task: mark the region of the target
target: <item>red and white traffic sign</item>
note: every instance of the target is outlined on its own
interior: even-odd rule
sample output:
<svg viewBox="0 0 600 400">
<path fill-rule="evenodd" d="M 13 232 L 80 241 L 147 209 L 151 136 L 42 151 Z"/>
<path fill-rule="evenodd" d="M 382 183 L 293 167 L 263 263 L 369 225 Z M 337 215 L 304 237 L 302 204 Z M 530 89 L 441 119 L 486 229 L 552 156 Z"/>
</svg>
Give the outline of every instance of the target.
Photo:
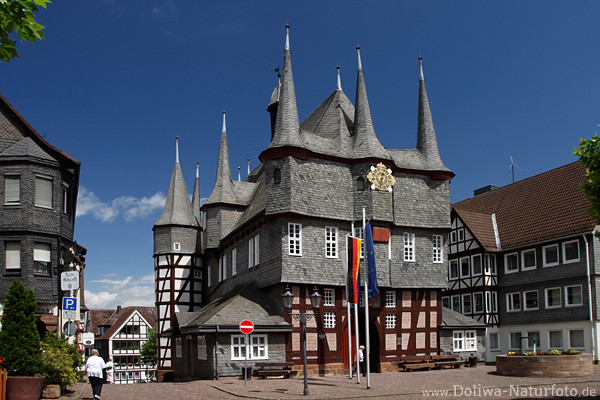
<svg viewBox="0 0 600 400">
<path fill-rule="evenodd" d="M 254 325 L 251 321 L 247 320 L 245 320 L 241 322 L 239 327 L 241 332 L 244 334 L 250 334 L 252 333 L 254 329 Z"/>
</svg>

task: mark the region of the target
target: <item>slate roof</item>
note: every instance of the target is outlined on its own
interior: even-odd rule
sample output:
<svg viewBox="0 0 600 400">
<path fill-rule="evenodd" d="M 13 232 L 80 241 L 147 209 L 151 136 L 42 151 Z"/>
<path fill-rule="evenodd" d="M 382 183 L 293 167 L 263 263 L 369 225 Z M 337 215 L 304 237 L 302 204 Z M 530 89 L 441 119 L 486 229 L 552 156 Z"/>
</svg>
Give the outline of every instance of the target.
<svg viewBox="0 0 600 400">
<path fill-rule="evenodd" d="M 449 329 L 466 328 L 475 329 L 479 328 L 483 329 L 486 328 L 486 324 L 480 322 L 470 317 L 469 317 L 445 307 L 442 307 L 442 323 L 439 328 L 445 329 Z"/>
<path fill-rule="evenodd" d="M 493 228 L 490 217 L 495 213 L 498 227 L 501 249 L 504 250 L 584 233 L 592 232 L 596 225 L 595 221 L 586 213 L 590 205 L 579 185 L 585 180 L 585 169 L 578 161 L 566 165 L 465 200 L 452 205 L 452 209 L 458 214 L 482 245 L 490 250 L 498 250 L 495 245 Z"/>
<path fill-rule="evenodd" d="M 267 294 L 251 288 L 241 288 L 226 297 L 219 298 L 204 306 L 200 311 L 192 312 L 177 312 L 176 317 L 179 328 L 183 334 L 203 331 L 214 332 L 218 325 L 220 331 L 239 332 L 239 323 L 244 320 L 251 320 L 255 327 L 255 332 L 282 331 L 290 331 L 292 326 L 284 321 L 283 317 L 279 314 L 281 309 L 277 307 L 277 301 Z"/>
<path fill-rule="evenodd" d="M 99 309 L 101 310 L 89 310 L 90 326 L 89 331 L 95 334 L 97 340 L 109 339 L 117 333 L 131 316 L 132 316 L 137 310 L 152 328 L 156 323 L 156 314 L 155 307 L 149 307 L 129 306 L 131 307 L 118 308 L 115 310 Z M 109 326 L 102 335 L 98 335 L 98 328 L 101 326 Z"/>
<path fill-rule="evenodd" d="M 171 178 L 164 209 L 155 226 L 170 225 L 178 225 L 198 227 L 199 223 L 194 214 L 183 176 L 179 162 L 176 161 Z"/>
</svg>

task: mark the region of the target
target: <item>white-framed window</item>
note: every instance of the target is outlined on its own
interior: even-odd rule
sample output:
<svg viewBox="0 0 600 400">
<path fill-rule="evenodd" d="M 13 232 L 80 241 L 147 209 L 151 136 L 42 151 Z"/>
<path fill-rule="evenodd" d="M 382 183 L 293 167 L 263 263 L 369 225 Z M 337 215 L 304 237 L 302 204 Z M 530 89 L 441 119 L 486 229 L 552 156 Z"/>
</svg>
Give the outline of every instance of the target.
<svg viewBox="0 0 600 400">
<path fill-rule="evenodd" d="M 333 312 L 327 312 L 323 313 L 323 327 L 326 328 L 335 328 L 336 326 L 336 314 Z"/>
<path fill-rule="evenodd" d="M 470 269 L 469 256 L 460 258 L 460 277 L 462 278 L 469 277 L 470 273 Z"/>
<path fill-rule="evenodd" d="M 497 275 L 496 260 L 496 254 L 485 254 L 484 259 L 485 269 L 485 273 L 488 275 Z"/>
<path fill-rule="evenodd" d="M 176 337 L 175 340 L 175 355 L 177 358 L 181 358 L 182 356 L 182 338 L 180 337 Z"/>
<path fill-rule="evenodd" d="M 562 330 L 558 330 L 554 331 L 550 331 L 548 332 L 549 338 L 549 348 L 552 349 L 562 349 L 563 347 L 563 343 Z"/>
<path fill-rule="evenodd" d="M 69 213 L 69 186 L 64 184 L 63 183 L 62 192 L 62 210 L 64 214 L 68 215 Z"/>
<path fill-rule="evenodd" d="M 565 307 L 571 307 L 580 306 L 583 304 L 582 299 L 582 285 L 575 285 L 571 286 L 565 286 Z"/>
<path fill-rule="evenodd" d="M 506 296 L 507 310 L 508 312 L 519 311 L 521 310 L 521 294 L 517 292 L 515 293 L 508 293 Z"/>
<path fill-rule="evenodd" d="M 460 241 L 464 241 L 464 229 L 462 228 L 460 230 L 459 228 L 457 232 L 458 238 L 459 243 Z"/>
<path fill-rule="evenodd" d="M 557 287 L 553 288 L 549 288 L 545 289 L 545 308 L 560 308 L 561 306 L 561 289 L 560 287 Z"/>
<path fill-rule="evenodd" d="M 323 300 L 323 305 L 326 306 L 335 306 L 335 289 L 331 288 L 326 288 L 324 289 Z"/>
<path fill-rule="evenodd" d="M 486 300 L 486 312 L 497 312 L 497 292 L 491 292 L 487 291 L 485 292 Z"/>
<path fill-rule="evenodd" d="M 5 244 L 5 267 L 7 270 L 11 270 L 15 271 L 21 268 L 21 243 L 17 241 L 6 241 Z"/>
<path fill-rule="evenodd" d="M 16 205 L 20 204 L 20 175 L 8 174 L 4 176 L 5 182 L 5 200 L 4 205 Z"/>
<path fill-rule="evenodd" d="M 537 289 L 532 291 L 525 291 L 523 294 L 524 302 L 524 310 L 528 311 L 531 310 L 536 310 L 539 308 L 538 297 L 538 293 Z"/>
<path fill-rule="evenodd" d="M 200 269 L 195 269 L 193 270 L 194 274 L 194 278 L 199 280 L 202 279 L 202 270 Z"/>
<path fill-rule="evenodd" d="M 413 233 L 404 233 L 404 261 L 409 262 L 414 262 L 415 260 L 415 234 Z"/>
<path fill-rule="evenodd" d="M 251 348 L 250 355 L 252 360 L 264 359 L 268 359 L 268 351 L 267 335 L 250 335 Z"/>
<path fill-rule="evenodd" d="M 559 257 L 558 244 L 548 245 L 543 247 L 542 249 L 543 267 L 548 267 L 555 266 L 559 264 Z"/>
<path fill-rule="evenodd" d="M 249 251 L 248 255 L 248 268 L 250 268 L 255 266 L 259 264 L 259 252 L 260 236 L 257 234 L 256 236 L 248 240 L 248 246 Z"/>
<path fill-rule="evenodd" d="M 454 231 L 453 229 L 450 234 L 450 243 L 456 243 L 456 237 L 457 239 L 456 233 L 455 229 Z"/>
<path fill-rule="evenodd" d="M 209 288 L 211 285 L 211 268 L 210 264 L 207 264 L 207 271 L 206 275 L 207 285 Z"/>
<path fill-rule="evenodd" d="M 491 291 L 492 297 L 492 312 L 497 313 L 498 311 L 498 293 L 494 291 L 492 293 Z"/>
<path fill-rule="evenodd" d="M 232 272 L 232 276 L 236 275 L 237 271 L 237 249 L 233 248 L 231 254 Z"/>
<path fill-rule="evenodd" d="M 442 263 L 443 261 L 443 236 L 441 235 L 433 235 L 432 239 L 433 247 L 433 262 L 436 263 Z"/>
<path fill-rule="evenodd" d="M 466 330 L 465 333 L 465 351 L 477 351 L 477 338 L 476 331 L 474 330 Z"/>
<path fill-rule="evenodd" d="M 579 240 L 577 239 L 571 241 L 563 242 L 562 245 L 563 259 L 563 263 L 571 263 L 580 261 L 579 248 Z"/>
<path fill-rule="evenodd" d="M 460 313 L 461 311 L 461 296 L 459 295 L 455 295 L 451 296 L 451 308 L 452 310 Z"/>
<path fill-rule="evenodd" d="M 289 255 L 298 256 L 302 256 L 302 224 L 294 223 L 288 223 L 288 243 Z"/>
<path fill-rule="evenodd" d="M 464 346 L 464 331 L 460 330 L 457 330 L 453 331 L 453 350 L 454 352 L 465 351 Z"/>
<path fill-rule="evenodd" d="M 246 360 L 246 350 L 245 335 L 231 335 L 231 360 Z"/>
<path fill-rule="evenodd" d="M 521 332 L 510 332 L 509 335 L 509 349 L 514 350 L 516 350 L 520 348 L 520 344 L 522 335 Z"/>
<path fill-rule="evenodd" d="M 254 266 L 258 265 L 260 262 L 260 256 L 259 258 L 260 252 L 260 236 L 258 233 L 254 238 Z"/>
<path fill-rule="evenodd" d="M 227 256 L 224 254 L 219 260 L 219 283 L 227 278 Z"/>
<path fill-rule="evenodd" d="M 471 314 L 472 310 L 471 301 L 471 294 L 469 293 L 465 293 L 467 294 L 462 294 L 462 306 L 463 314 L 467 315 Z"/>
<path fill-rule="evenodd" d="M 338 231 L 337 227 L 325 227 L 325 252 L 326 258 L 338 258 Z"/>
<path fill-rule="evenodd" d="M 51 245 L 47 243 L 39 243 L 35 242 L 34 245 L 33 253 L 34 269 L 34 273 L 39 274 L 51 274 Z"/>
<path fill-rule="evenodd" d="M 52 208 L 53 206 L 52 200 L 53 182 L 52 178 L 46 176 L 36 175 L 35 180 L 35 206 L 47 208 Z"/>
<path fill-rule="evenodd" d="M 474 313 L 479 314 L 484 312 L 484 297 L 483 292 L 475 292 L 477 293 L 473 293 L 473 307 Z"/>
<path fill-rule="evenodd" d="M 385 317 L 385 325 L 386 329 L 395 329 L 396 327 L 396 314 L 387 314 Z"/>
<path fill-rule="evenodd" d="M 541 341 L 540 340 L 540 332 L 538 331 L 528 331 L 525 336 L 533 338 L 535 340 L 536 348 L 537 350 L 538 348 L 539 350 Z M 525 347 L 525 348 L 533 350 L 533 341 L 530 339 L 526 339 L 528 340 L 523 340 Z"/>
<path fill-rule="evenodd" d="M 584 331 L 582 330 L 569 330 L 569 348 L 576 349 L 582 349 L 585 347 L 584 340 Z"/>
<path fill-rule="evenodd" d="M 459 278 L 458 262 L 457 258 L 449 261 L 449 278 L 450 280 L 454 280 Z"/>
<path fill-rule="evenodd" d="M 206 336 L 204 335 L 200 335 L 198 336 L 197 337 L 197 347 L 198 359 L 201 360 L 207 360 L 207 351 Z"/>
<path fill-rule="evenodd" d="M 443 296 L 442 299 L 442 306 L 446 308 L 451 308 L 450 302 L 450 298 L 447 296 Z"/>
<path fill-rule="evenodd" d="M 522 269 L 523 271 L 536 269 L 537 265 L 536 264 L 536 258 L 535 249 L 529 249 L 521 252 L 521 261 Z"/>
<path fill-rule="evenodd" d="M 517 272 L 518 272 L 519 268 L 518 259 L 518 253 L 513 253 L 507 254 L 504 256 L 505 272 L 507 274 Z"/>
<path fill-rule="evenodd" d="M 499 333 L 495 332 L 489 334 L 489 347 L 490 351 L 499 351 L 500 349 L 500 338 Z"/>
<path fill-rule="evenodd" d="M 482 274 L 482 258 L 481 254 L 476 254 L 471 256 L 472 275 L 474 276 L 478 276 Z"/>
<path fill-rule="evenodd" d="M 174 242 L 173 245 L 173 250 L 176 251 L 180 251 L 181 249 L 181 243 L 177 242 Z"/>
<path fill-rule="evenodd" d="M 396 291 L 392 290 L 385 292 L 385 307 L 391 308 L 396 307 Z"/>
</svg>

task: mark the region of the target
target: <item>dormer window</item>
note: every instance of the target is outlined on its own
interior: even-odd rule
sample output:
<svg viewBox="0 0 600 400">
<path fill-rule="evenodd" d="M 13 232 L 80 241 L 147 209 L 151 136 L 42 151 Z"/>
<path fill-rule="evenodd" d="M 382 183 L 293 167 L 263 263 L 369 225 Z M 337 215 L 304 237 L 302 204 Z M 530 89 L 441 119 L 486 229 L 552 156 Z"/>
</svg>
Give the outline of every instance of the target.
<svg viewBox="0 0 600 400">
<path fill-rule="evenodd" d="M 176 251 L 180 251 L 181 249 L 181 244 L 179 242 L 175 242 L 174 244 L 173 242 L 173 250 Z"/>
<path fill-rule="evenodd" d="M 356 183 L 356 190 L 359 192 L 363 192 L 365 189 L 365 182 L 364 177 L 358 177 Z"/>
<path fill-rule="evenodd" d="M 276 168 L 273 173 L 273 182 L 274 184 L 278 184 L 281 183 L 281 170 L 278 168 Z"/>
</svg>

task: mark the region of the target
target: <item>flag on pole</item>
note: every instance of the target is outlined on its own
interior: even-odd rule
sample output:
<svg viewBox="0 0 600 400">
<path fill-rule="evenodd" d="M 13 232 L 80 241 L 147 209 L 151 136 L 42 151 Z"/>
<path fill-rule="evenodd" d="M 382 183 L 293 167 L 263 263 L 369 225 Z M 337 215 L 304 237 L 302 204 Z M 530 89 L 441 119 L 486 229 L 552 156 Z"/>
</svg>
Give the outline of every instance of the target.
<svg viewBox="0 0 600 400">
<path fill-rule="evenodd" d="M 368 298 L 370 299 L 380 295 L 380 293 L 377 282 L 376 263 L 375 258 L 373 237 L 370 222 L 368 222 L 365 227 L 365 247 L 368 270 Z"/>
<path fill-rule="evenodd" d="M 348 279 L 347 284 L 348 302 L 356 305 L 359 301 L 359 268 L 362 240 L 355 237 L 348 236 L 347 240 Z"/>
</svg>

